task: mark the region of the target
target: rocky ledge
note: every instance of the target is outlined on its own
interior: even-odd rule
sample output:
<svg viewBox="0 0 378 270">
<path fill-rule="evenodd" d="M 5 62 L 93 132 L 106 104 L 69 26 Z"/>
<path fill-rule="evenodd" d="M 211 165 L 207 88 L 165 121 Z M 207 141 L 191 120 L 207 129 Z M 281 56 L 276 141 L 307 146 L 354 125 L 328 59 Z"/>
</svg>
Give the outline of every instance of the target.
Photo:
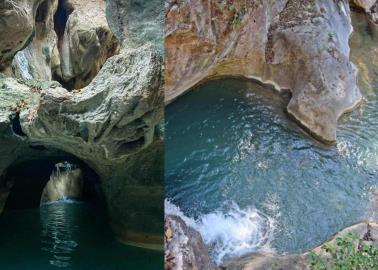
<svg viewBox="0 0 378 270">
<path fill-rule="evenodd" d="M 221 265 L 217 266 L 212 262 L 207 249 L 200 234 L 188 225 L 178 216 L 167 216 L 165 224 L 165 270 L 172 270 L 190 269 L 213 270 L 217 269 L 224 270 L 272 270 L 276 269 L 287 270 L 301 270 L 310 269 L 309 260 L 310 251 L 301 254 L 285 255 L 281 255 L 270 253 L 256 253 L 248 254 L 239 258 L 227 260 Z M 322 246 L 325 244 L 334 244 L 337 238 L 346 236 L 349 233 L 354 233 L 358 238 L 363 240 L 368 245 L 378 245 L 378 224 L 374 222 L 362 222 L 344 229 L 336 234 L 328 241 L 320 246 L 313 249 L 313 253 L 327 256 Z M 356 241 L 356 249 L 358 246 L 358 241 Z"/>
<path fill-rule="evenodd" d="M 277 269 L 277 267 L 282 270 L 303 270 L 310 269 L 309 260 L 309 252 L 298 255 L 293 255 L 281 256 L 273 254 L 251 254 L 238 259 L 226 261 L 220 268 L 226 270 L 270 270 Z M 345 236 L 349 233 L 353 233 L 357 235 L 359 239 L 364 239 L 364 243 L 378 245 L 378 223 L 371 223 L 363 222 L 347 228 L 339 232 L 330 240 L 324 244 L 333 244 L 336 242 L 336 238 Z M 320 246 L 312 250 L 314 253 L 319 254 L 326 255 L 323 249 Z M 356 241 L 356 249 L 358 244 Z"/>
<path fill-rule="evenodd" d="M 337 120 L 344 113 L 352 109 L 360 102 L 362 97 L 357 86 L 357 70 L 350 60 L 348 40 L 352 30 L 349 4 L 347 0 L 336 1 L 328 0 L 314 0 L 246 1 L 242 0 L 228 1 L 207 1 L 203 0 L 185 1 L 168 0 L 166 6 L 165 53 L 166 51 L 165 100 L 169 103 L 199 83 L 216 77 L 241 76 L 257 80 L 263 83 L 273 85 L 278 91 L 289 90 L 292 96 L 287 107 L 288 113 L 307 130 L 317 138 L 325 142 L 334 142 L 336 138 Z"/>
</svg>

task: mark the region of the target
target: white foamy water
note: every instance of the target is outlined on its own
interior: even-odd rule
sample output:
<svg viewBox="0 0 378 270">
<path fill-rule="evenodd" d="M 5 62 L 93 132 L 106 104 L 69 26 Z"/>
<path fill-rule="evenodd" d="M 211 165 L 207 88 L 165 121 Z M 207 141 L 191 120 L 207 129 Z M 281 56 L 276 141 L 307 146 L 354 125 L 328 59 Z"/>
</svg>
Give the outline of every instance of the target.
<svg viewBox="0 0 378 270">
<path fill-rule="evenodd" d="M 269 245 L 273 237 L 275 225 L 274 219 L 266 216 L 254 208 L 241 209 L 236 203 L 232 202 L 228 204 L 229 206 L 227 210 L 221 209 L 202 216 L 195 220 L 187 216 L 186 217 L 179 207 L 166 200 L 165 203 L 165 211 L 166 215 L 175 215 L 179 216 L 185 221 L 187 225 L 192 227 L 200 232 L 215 262 L 219 265 L 224 259 L 238 257 L 251 252 L 260 251 L 272 251 Z"/>
</svg>

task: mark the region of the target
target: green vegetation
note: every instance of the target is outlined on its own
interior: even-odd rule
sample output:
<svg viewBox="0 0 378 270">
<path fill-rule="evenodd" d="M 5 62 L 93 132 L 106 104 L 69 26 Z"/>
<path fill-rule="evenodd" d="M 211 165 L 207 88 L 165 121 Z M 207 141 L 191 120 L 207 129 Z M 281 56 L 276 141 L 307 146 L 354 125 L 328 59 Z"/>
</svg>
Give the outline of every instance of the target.
<svg viewBox="0 0 378 270">
<path fill-rule="evenodd" d="M 357 235 L 349 232 L 346 236 L 337 238 L 335 243 L 326 244 L 321 248 L 326 252 L 326 256 L 319 255 L 313 252 L 309 253 L 309 257 L 310 268 L 314 270 L 363 270 L 378 269 L 378 247 L 376 246 L 367 244 L 360 239 L 359 239 Z"/>
</svg>

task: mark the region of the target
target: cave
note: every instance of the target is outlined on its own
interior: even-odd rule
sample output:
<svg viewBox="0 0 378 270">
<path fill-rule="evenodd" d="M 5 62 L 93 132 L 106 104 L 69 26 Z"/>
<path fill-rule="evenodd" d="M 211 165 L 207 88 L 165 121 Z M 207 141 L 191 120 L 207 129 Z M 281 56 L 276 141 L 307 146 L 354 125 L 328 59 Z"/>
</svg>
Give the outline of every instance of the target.
<svg viewBox="0 0 378 270">
<path fill-rule="evenodd" d="M 80 168 L 82 172 L 83 184 L 82 195 L 79 200 L 81 201 L 90 203 L 100 208 L 104 208 L 104 197 L 101 191 L 100 184 L 100 178 L 86 163 L 73 156 L 67 155 L 62 155 L 62 156 L 35 158 L 19 162 L 16 162 L 10 166 L 0 178 L 1 182 L 12 186 L 7 200 L 5 206 L 5 211 L 26 209 L 40 207 L 41 197 L 44 189 L 51 176 L 57 169 L 55 164 L 66 162 L 73 165 L 76 168 Z"/>
</svg>

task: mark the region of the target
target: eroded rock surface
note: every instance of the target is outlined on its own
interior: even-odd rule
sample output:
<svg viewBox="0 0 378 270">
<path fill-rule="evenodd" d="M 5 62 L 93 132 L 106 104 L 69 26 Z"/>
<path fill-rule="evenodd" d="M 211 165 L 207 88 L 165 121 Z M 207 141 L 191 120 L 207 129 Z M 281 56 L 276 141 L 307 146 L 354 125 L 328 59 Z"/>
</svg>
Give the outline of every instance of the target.
<svg viewBox="0 0 378 270">
<path fill-rule="evenodd" d="M 57 43 L 57 37 L 54 28 L 54 14 L 56 13 L 58 5 L 58 0 L 45 0 L 38 6 L 35 17 L 35 22 L 34 35 L 32 41 L 21 51 L 17 53 L 12 63 L 12 72 L 16 78 L 31 79 L 52 80 L 52 71 L 54 67 L 60 64 Z"/>
<path fill-rule="evenodd" d="M 124 42 L 122 51 L 110 58 L 118 49 L 118 42 L 107 25 L 105 14 L 105 1 L 49 0 L 43 3 L 36 1 L 33 6 L 27 5 L 36 15 L 36 26 L 32 15 L 22 18 L 15 18 L 16 22 L 24 20 L 30 22 L 30 32 L 35 35 L 25 34 L 19 38 L 21 47 L 14 41 L 10 46 L 11 52 L 4 57 L 4 74 L 0 74 L 0 148 L 4 152 L 0 159 L 0 206 L 4 205 L 7 196 L 11 190 L 11 182 L 6 182 L 6 171 L 11 165 L 21 161 L 41 157 L 47 158 L 55 153 L 61 153 L 73 156 L 88 165 L 99 177 L 108 208 L 112 226 L 120 241 L 151 247 L 163 247 L 163 198 L 164 194 L 163 181 L 163 140 L 162 129 L 158 127 L 163 118 L 162 63 L 162 53 L 155 45 L 140 43 L 134 47 Z M 23 79 L 11 79 L 8 67 L 13 55 L 25 46 L 29 47 L 21 51 L 26 69 L 18 68 L 19 76 L 24 70 L 28 77 L 18 76 Z M 28 52 L 45 48 L 46 43 L 50 48 L 32 55 L 37 59 L 33 60 Z M 20 32 L 21 24 L 14 24 L 11 29 Z M 50 81 L 51 77 L 59 79 L 60 83 Z M 29 80 L 41 76 L 43 80 Z M 0 39 L 0 44 L 3 45 L 5 37 Z M 73 91 L 69 88 L 82 88 Z M 33 65 L 39 65 L 33 70 Z"/>
<path fill-rule="evenodd" d="M 107 59 L 118 52 L 119 45 L 118 41 L 111 31 L 106 20 L 105 13 L 105 1 L 101 0 L 92 1 L 66 0 L 44 0 L 38 7 L 36 11 L 34 33 L 32 41 L 22 51 L 18 52 L 13 62 L 12 69 L 15 77 L 24 79 L 59 80 L 67 89 L 79 89 L 88 85 L 98 72 Z"/>
<path fill-rule="evenodd" d="M 165 217 L 165 270 L 184 270 L 188 269 L 199 270 L 213 270 L 217 269 L 211 259 L 200 233 L 187 225 L 180 217 L 170 215 Z"/>
<path fill-rule="evenodd" d="M 4 0 L 0 2 L 0 71 L 3 71 L 9 67 L 13 58 L 16 53 L 28 44 L 35 34 L 35 23 L 34 18 L 38 7 L 42 0 Z"/>
<path fill-rule="evenodd" d="M 328 143 L 336 140 L 337 120 L 343 113 L 354 108 L 361 101 L 361 95 L 356 82 L 356 69 L 349 59 L 348 37 L 352 31 L 349 6 L 348 1 L 309 0 L 303 1 L 290 0 L 274 1 L 235 1 L 231 4 L 227 1 L 212 1 L 196 0 L 194 1 L 168 1 L 166 5 L 165 60 L 166 68 L 165 85 L 166 103 L 171 102 L 198 83 L 215 77 L 234 76 L 242 76 L 256 79 L 265 83 L 273 84 L 277 90 L 290 89 L 292 97 L 287 107 L 288 113 L 316 137 Z"/>
<path fill-rule="evenodd" d="M 273 254 L 255 254 L 247 255 L 241 258 L 227 261 L 221 266 L 221 269 L 228 270 L 272 270 L 278 268 L 282 270 L 303 270 L 307 269 L 310 270 L 309 263 L 307 257 L 309 253 L 308 252 L 298 255 L 281 256 Z M 378 244 L 378 223 L 367 223 L 363 222 L 344 229 L 338 233 L 329 241 L 326 243 L 334 244 L 337 237 L 341 237 L 351 232 L 356 234 L 361 239 L 366 239 L 367 234 L 369 236 L 365 243 L 370 244 Z M 326 255 L 324 251 L 320 246 L 312 250 L 318 254 Z M 357 248 L 357 241 L 356 246 Z"/>
<path fill-rule="evenodd" d="M 164 0 L 151 0 L 147 1 L 143 0 L 109 0 L 107 3 L 107 9 L 106 11 L 109 24 L 115 34 L 119 40 L 123 41 L 123 44 L 129 46 L 138 46 L 147 42 L 150 42 L 154 44 L 163 52 L 164 20 Z"/>
<path fill-rule="evenodd" d="M 79 89 L 89 84 L 96 75 L 102 66 L 109 57 L 114 55 L 118 50 L 119 43 L 111 31 L 106 20 L 105 11 L 105 1 L 101 0 L 92 1 L 71 0 L 67 1 L 63 1 L 62 5 L 64 5 L 63 9 L 69 10 L 69 14 L 64 29 L 63 37 L 61 32 L 57 31 L 59 42 L 60 62 L 61 60 L 60 69 L 56 70 L 56 76 L 71 88 Z M 59 30 L 59 25 L 55 27 Z"/>
</svg>

